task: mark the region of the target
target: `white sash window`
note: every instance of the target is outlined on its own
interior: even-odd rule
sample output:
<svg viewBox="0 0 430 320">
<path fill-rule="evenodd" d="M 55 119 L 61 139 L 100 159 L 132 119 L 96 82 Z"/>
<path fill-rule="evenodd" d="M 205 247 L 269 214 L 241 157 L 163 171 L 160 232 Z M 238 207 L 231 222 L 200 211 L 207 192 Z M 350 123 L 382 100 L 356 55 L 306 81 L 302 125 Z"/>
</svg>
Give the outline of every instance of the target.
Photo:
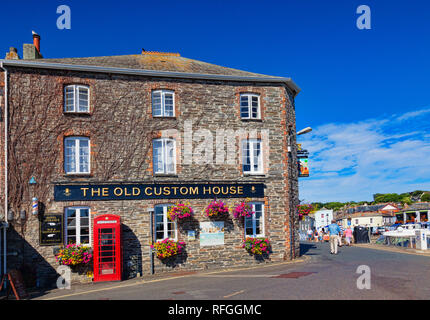
<svg viewBox="0 0 430 320">
<path fill-rule="evenodd" d="M 260 113 L 260 99 L 259 95 L 255 94 L 241 94 L 240 97 L 240 110 L 241 118 L 244 119 L 259 119 L 261 118 Z"/>
<path fill-rule="evenodd" d="M 175 117 L 175 109 L 174 92 L 169 90 L 156 90 L 152 92 L 152 113 L 154 117 Z"/>
<path fill-rule="evenodd" d="M 66 174 L 83 173 L 90 173 L 90 139 L 85 137 L 67 137 L 64 141 L 64 166 Z"/>
<path fill-rule="evenodd" d="M 89 87 L 82 85 L 69 85 L 65 87 L 64 100 L 64 112 L 72 112 L 89 113 Z"/>
<path fill-rule="evenodd" d="M 174 240 L 178 239 L 177 238 L 176 223 L 168 219 L 167 214 L 168 209 L 172 205 L 168 204 L 164 204 L 160 205 L 156 205 L 154 209 L 155 236 L 156 241 L 163 240 L 167 238 Z"/>
<path fill-rule="evenodd" d="M 242 140 L 242 164 L 244 173 L 253 174 L 263 174 L 263 166 L 262 147 L 261 140 L 255 139 L 248 140 Z"/>
<path fill-rule="evenodd" d="M 153 139 L 153 169 L 155 174 L 172 174 L 176 173 L 176 151 L 175 140 L 171 139 L 164 138 L 160 139 Z"/>
</svg>

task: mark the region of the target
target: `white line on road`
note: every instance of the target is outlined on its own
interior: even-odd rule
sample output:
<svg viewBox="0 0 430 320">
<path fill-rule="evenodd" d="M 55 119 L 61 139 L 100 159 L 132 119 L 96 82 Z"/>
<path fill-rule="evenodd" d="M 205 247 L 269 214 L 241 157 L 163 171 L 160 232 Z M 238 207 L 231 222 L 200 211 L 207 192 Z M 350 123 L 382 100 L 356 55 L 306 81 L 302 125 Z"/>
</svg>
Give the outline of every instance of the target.
<svg viewBox="0 0 430 320">
<path fill-rule="evenodd" d="M 240 294 L 244 292 L 246 290 L 240 290 L 242 291 L 238 291 L 228 295 L 227 295 L 222 298 L 227 298 Z"/>
</svg>

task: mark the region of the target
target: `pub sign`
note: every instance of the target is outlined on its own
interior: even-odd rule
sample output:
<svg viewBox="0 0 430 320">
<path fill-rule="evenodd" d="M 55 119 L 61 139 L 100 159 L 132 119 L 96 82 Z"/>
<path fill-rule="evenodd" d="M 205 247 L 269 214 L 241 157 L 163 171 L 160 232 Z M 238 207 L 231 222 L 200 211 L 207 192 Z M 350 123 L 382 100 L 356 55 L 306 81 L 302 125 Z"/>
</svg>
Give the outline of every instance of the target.
<svg viewBox="0 0 430 320">
<path fill-rule="evenodd" d="M 250 184 L 242 184 L 113 184 L 91 185 L 54 185 L 54 201 L 94 201 L 117 200 L 135 200 L 158 199 L 187 199 L 240 198 L 264 198 L 264 184 L 260 183 Z"/>
</svg>

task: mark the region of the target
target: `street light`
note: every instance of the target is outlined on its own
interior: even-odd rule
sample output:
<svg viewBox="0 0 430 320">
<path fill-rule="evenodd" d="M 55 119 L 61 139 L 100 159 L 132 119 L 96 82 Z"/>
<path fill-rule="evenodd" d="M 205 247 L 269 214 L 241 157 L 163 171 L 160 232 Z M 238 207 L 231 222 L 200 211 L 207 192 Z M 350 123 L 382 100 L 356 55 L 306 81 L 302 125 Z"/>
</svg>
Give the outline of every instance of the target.
<svg viewBox="0 0 430 320">
<path fill-rule="evenodd" d="M 306 127 L 308 128 L 305 128 L 301 130 L 298 132 L 297 131 L 297 135 L 300 135 L 311 132 L 312 130 L 312 128 L 310 127 Z"/>
</svg>

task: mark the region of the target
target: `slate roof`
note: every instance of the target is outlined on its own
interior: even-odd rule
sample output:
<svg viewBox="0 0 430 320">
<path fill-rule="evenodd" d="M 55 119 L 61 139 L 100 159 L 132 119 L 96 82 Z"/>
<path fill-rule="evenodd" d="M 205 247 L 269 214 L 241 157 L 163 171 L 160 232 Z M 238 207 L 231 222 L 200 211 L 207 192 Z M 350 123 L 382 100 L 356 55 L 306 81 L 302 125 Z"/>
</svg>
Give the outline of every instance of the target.
<svg viewBox="0 0 430 320">
<path fill-rule="evenodd" d="M 277 77 L 255 73 L 234 69 L 183 57 L 178 54 L 153 52 L 143 52 L 142 54 L 92 57 L 47 59 L 25 60 L 30 61 L 52 63 L 57 63 L 74 65 L 97 66 L 102 67 L 123 68 L 127 69 L 177 72 L 203 74 L 236 76 L 249 77 L 258 77 L 277 78 Z"/>
</svg>

